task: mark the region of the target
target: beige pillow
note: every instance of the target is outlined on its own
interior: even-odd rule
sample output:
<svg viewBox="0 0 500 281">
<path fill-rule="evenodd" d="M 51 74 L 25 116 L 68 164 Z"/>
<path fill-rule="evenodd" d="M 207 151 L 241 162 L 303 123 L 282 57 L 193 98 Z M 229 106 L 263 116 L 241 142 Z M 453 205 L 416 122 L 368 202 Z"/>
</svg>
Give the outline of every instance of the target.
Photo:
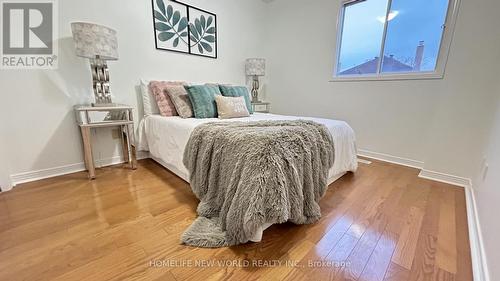
<svg viewBox="0 0 500 281">
<path fill-rule="evenodd" d="M 221 119 L 225 119 L 241 117 L 246 117 L 250 116 L 249 111 L 248 111 L 244 97 L 226 97 L 217 95 L 215 97 L 216 105 L 217 103 L 218 117 Z"/>
<path fill-rule="evenodd" d="M 174 105 L 176 110 L 180 117 L 185 118 L 189 118 L 193 117 L 193 112 L 192 105 L 189 99 L 188 94 L 183 85 L 167 85 L 165 88 L 171 100 Z"/>
</svg>

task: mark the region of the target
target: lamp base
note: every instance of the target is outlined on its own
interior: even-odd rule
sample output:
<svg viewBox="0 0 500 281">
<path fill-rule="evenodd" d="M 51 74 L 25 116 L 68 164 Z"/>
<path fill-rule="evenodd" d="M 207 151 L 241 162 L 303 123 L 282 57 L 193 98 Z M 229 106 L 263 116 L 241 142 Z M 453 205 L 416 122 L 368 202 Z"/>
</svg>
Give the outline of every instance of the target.
<svg viewBox="0 0 500 281">
<path fill-rule="evenodd" d="M 96 59 L 91 59 L 90 62 L 92 72 L 93 88 L 94 95 L 95 99 L 95 105 L 103 106 L 107 106 L 112 103 L 111 94 L 109 84 L 109 70 L 106 62 L 98 57 L 94 58 Z"/>
<path fill-rule="evenodd" d="M 260 87 L 260 85 L 259 80 L 257 75 L 253 76 L 252 90 L 251 91 L 252 97 L 252 101 L 253 103 L 257 103 L 261 101 L 259 101 L 258 93 L 259 95 L 258 91 Z"/>
<path fill-rule="evenodd" d="M 253 96 L 252 94 L 252 98 L 251 102 L 254 103 L 259 103 L 260 101 L 257 97 L 253 97 Z"/>
</svg>

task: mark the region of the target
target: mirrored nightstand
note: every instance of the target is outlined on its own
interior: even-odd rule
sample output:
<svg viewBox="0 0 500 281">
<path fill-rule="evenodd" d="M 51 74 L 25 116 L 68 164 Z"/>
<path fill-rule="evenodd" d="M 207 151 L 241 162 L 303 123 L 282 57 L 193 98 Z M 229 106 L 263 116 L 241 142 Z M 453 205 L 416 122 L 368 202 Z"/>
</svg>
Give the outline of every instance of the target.
<svg viewBox="0 0 500 281">
<path fill-rule="evenodd" d="M 92 152 L 91 129 L 96 128 L 113 127 L 115 126 L 120 127 L 122 145 L 124 160 L 129 163 L 131 169 L 136 169 L 136 151 L 133 142 L 134 131 L 133 112 L 133 108 L 130 106 L 117 104 L 112 106 L 95 107 L 88 105 L 78 105 L 74 107 L 77 117 L 77 121 L 81 131 L 84 150 L 84 155 L 85 165 L 90 179 L 95 179 L 95 167 Z"/>
</svg>

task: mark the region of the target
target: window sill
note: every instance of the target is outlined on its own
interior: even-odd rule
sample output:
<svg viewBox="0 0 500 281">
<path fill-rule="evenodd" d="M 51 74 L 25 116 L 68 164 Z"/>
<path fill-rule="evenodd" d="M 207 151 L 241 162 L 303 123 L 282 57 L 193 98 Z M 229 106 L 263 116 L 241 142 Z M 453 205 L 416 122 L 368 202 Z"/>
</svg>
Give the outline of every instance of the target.
<svg viewBox="0 0 500 281">
<path fill-rule="evenodd" d="M 350 76 L 336 76 L 330 79 L 329 82 L 342 82 L 365 81 L 386 81 L 409 80 L 423 80 L 444 79 L 444 73 L 438 73 L 432 72 L 434 73 L 421 73 L 417 74 L 413 73 L 405 74 L 396 74 L 376 75 L 354 76 L 356 75 Z"/>
</svg>

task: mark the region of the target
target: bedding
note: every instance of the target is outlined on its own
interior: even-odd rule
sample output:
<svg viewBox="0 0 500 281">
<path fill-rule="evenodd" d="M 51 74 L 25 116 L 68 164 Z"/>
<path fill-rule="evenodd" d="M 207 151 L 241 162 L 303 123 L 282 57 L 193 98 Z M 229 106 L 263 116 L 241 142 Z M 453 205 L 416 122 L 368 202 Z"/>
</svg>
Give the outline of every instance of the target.
<svg viewBox="0 0 500 281">
<path fill-rule="evenodd" d="M 189 98 L 193 107 L 194 116 L 199 119 L 208 118 L 212 118 L 217 117 L 217 108 L 215 100 L 215 95 L 221 95 L 220 91 L 218 86 L 210 85 L 194 85 L 192 86 L 185 86 L 188 93 Z"/>
<path fill-rule="evenodd" d="M 161 115 L 166 117 L 170 116 L 174 116 L 178 115 L 174 105 L 171 100 L 167 93 L 166 88 L 169 85 L 183 85 L 183 82 L 178 82 L 156 81 L 150 81 L 149 87 L 154 96 Z"/>
<path fill-rule="evenodd" d="M 143 105 L 144 115 L 151 115 L 160 114 L 160 112 L 158 106 L 157 106 L 155 98 L 149 86 L 150 81 L 142 79 L 141 78 L 140 84 L 140 88 L 142 100 Z"/>
<path fill-rule="evenodd" d="M 192 118 L 184 119 L 177 116 L 171 117 L 163 117 L 159 115 L 154 115 L 146 116 L 141 121 L 138 127 L 136 142 L 136 146 L 139 151 L 148 151 L 151 157 L 165 166 L 189 183 L 189 174 L 182 161 L 183 154 L 190 135 L 196 126 L 210 122 L 235 122 L 239 121 L 248 122 L 264 120 L 310 120 L 325 125 L 330 132 L 333 138 L 335 150 L 335 162 L 329 173 L 330 180 L 348 171 L 355 171 L 357 168 L 357 156 L 355 136 L 354 131 L 346 122 L 335 120 L 319 118 L 278 115 L 266 113 L 256 113 L 248 117 L 222 120 L 217 118 L 196 119 Z"/>
<path fill-rule="evenodd" d="M 308 120 L 288 120 L 283 121 L 231 122 L 217 122 L 204 124 L 195 128 L 187 144 L 184 154 L 184 164 L 190 173 L 191 188 L 200 201 L 197 210 L 199 216 L 182 236 L 182 242 L 187 245 L 202 247 L 216 247 L 231 246 L 248 242 L 264 223 L 283 223 L 288 221 L 298 224 L 309 224 L 317 221 L 321 216 L 319 201 L 323 196 L 327 187 L 328 172 L 334 161 L 334 147 L 331 134 L 324 125 Z"/>
<path fill-rule="evenodd" d="M 247 109 L 245 101 L 243 97 L 233 97 L 215 96 L 216 101 L 218 114 L 219 119 L 224 119 L 244 117 L 248 117 L 250 114 Z"/>
<path fill-rule="evenodd" d="M 149 156 L 157 162 L 164 166 L 187 182 L 189 182 L 189 174 L 182 161 L 185 148 L 191 134 L 196 127 L 202 124 L 212 122 L 248 122 L 264 120 L 310 120 L 325 125 L 328 129 L 333 138 L 335 153 L 335 160 L 333 166 L 329 171 L 328 185 L 349 171 L 356 171 L 358 165 L 355 135 L 353 130 L 346 122 L 335 120 L 319 118 L 278 115 L 266 113 L 255 113 L 248 117 L 231 119 L 223 119 L 214 118 L 198 119 L 192 118 L 184 119 L 177 116 L 171 117 L 163 117 L 159 115 L 152 115 L 146 116 L 140 121 L 136 137 L 136 148 L 140 151 L 149 151 Z M 261 240 L 263 230 L 270 226 L 270 223 L 265 223 L 255 234 L 251 241 L 257 242 Z"/>
<path fill-rule="evenodd" d="M 230 97 L 244 97 L 247 108 L 250 114 L 253 114 L 253 109 L 251 103 L 250 95 L 248 90 L 247 87 L 241 86 L 235 86 L 219 85 L 219 87 L 223 96 Z"/>
<path fill-rule="evenodd" d="M 190 118 L 194 116 L 193 113 L 192 105 L 189 99 L 187 91 L 183 85 L 167 85 L 165 88 L 178 114 L 182 118 Z"/>
</svg>

